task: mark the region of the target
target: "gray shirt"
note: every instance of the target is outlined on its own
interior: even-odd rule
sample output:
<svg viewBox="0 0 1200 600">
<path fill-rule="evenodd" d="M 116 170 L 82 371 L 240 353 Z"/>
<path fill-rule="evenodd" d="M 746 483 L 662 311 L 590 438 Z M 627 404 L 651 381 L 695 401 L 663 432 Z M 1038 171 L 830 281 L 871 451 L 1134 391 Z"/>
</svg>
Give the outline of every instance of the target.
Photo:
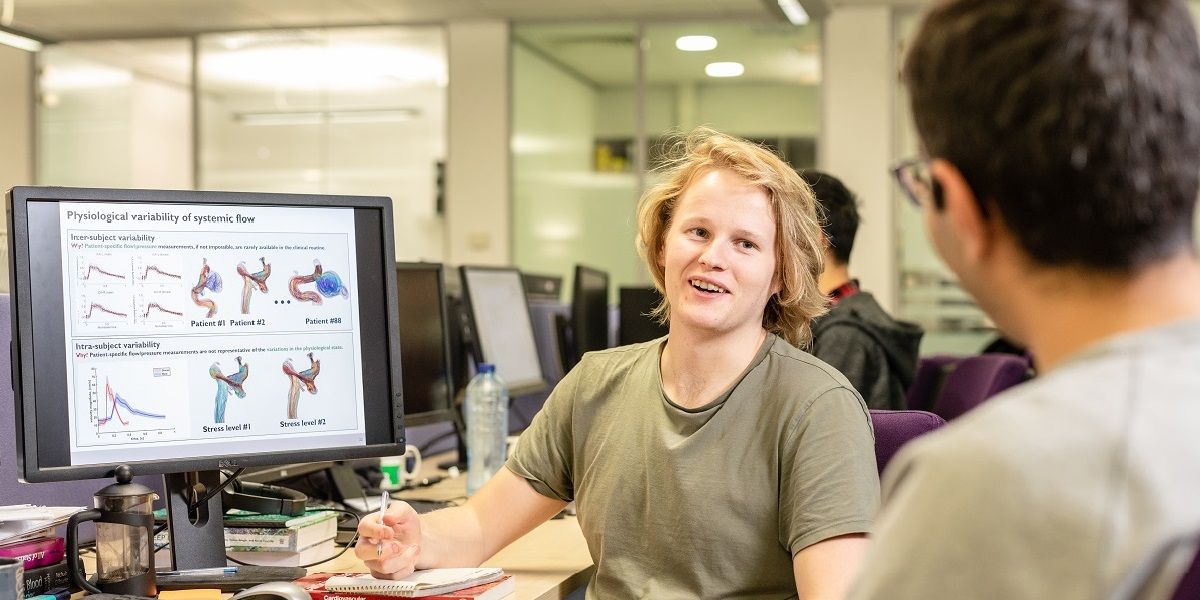
<svg viewBox="0 0 1200 600">
<path fill-rule="evenodd" d="M 878 483 L 870 421 L 864 403 L 837 371 L 770 334 L 753 361 L 727 391 L 705 406 L 688 410 L 672 402 L 663 392 L 659 360 L 663 339 L 586 355 L 555 390 L 522 438 L 506 468 L 527 479 L 540 494 L 563 500 L 575 500 L 581 526 L 597 569 L 588 591 L 589 598 L 794 598 L 796 591 L 791 558 L 803 548 L 830 537 L 868 531 L 878 505 Z"/>
<path fill-rule="evenodd" d="M 873 546 L 852 597 L 900 599 L 1028 598 L 1079 599 L 1112 598 L 1168 598 L 1195 551 L 1194 534 L 1200 530 L 1200 321 L 1187 321 L 1111 338 L 1073 356 L 1049 373 L 992 399 L 939 432 L 917 440 L 902 451 L 884 474 L 885 507 L 877 524 Z"/>
</svg>

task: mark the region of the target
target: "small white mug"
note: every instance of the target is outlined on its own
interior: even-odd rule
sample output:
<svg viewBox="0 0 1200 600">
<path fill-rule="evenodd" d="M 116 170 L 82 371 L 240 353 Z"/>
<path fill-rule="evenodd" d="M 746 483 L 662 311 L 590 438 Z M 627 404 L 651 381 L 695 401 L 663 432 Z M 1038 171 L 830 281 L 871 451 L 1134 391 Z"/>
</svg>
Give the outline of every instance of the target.
<svg viewBox="0 0 1200 600">
<path fill-rule="evenodd" d="M 421 468 L 422 457 L 418 447 L 411 445 L 406 445 L 404 455 L 380 458 L 380 465 L 384 478 L 379 486 L 384 490 L 393 490 L 402 488 L 407 482 L 415 479 Z"/>
</svg>

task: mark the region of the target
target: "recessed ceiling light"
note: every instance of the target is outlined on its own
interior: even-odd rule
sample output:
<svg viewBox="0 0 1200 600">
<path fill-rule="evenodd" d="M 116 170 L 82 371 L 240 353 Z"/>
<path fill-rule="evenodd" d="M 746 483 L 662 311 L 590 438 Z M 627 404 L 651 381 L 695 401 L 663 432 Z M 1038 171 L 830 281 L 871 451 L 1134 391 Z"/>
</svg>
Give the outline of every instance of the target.
<svg viewBox="0 0 1200 600">
<path fill-rule="evenodd" d="M 682 51 L 706 51 L 711 50 L 717 47 L 717 41 L 714 37 L 705 35 L 690 35 L 678 37 L 675 43 L 676 48 Z"/>
<path fill-rule="evenodd" d="M 706 74 L 711 77 L 736 77 L 744 74 L 744 67 L 741 63 L 735 62 L 715 62 L 706 65 L 705 70 Z"/>
<path fill-rule="evenodd" d="M 40 41 L 31 38 L 0 30 L 0 43 L 9 46 L 31 52 L 37 52 L 41 50 L 43 45 Z"/>
<path fill-rule="evenodd" d="M 778 4 L 788 20 L 794 25 L 799 26 L 804 25 L 810 22 L 810 17 L 798 0 L 778 0 Z"/>
</svg>

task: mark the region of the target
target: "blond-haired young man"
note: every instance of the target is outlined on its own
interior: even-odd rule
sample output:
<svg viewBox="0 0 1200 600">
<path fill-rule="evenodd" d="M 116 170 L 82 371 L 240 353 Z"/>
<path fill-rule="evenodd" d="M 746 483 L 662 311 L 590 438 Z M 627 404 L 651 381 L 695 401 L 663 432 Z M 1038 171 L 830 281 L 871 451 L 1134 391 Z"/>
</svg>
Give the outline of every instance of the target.
<svg viewBox="0 0 1200 600">
<path fill-rule="evenodd" d="M 383 524 L 369 516 L 359 528 L 365 539 L 356 550 L 377 576 L 403 576 L 414 568 L 476 565 L 574 500 L 596 569 L 588 589 L 588 598 L 833 598 L 842 596 L 866 547 L 865 536 L 878 506 L 878 483 L 869 415 L 861 398 L 838 372 L 795 347 L 808 342 L 811 321 L 826 305 L 815 281 L 821 270 L 821 236 L 812 194 L 794 170 L 770 152 L 745 141 L 701 129 L 679 144 L 661 182 L 643 196 L 638 211 L 639 249 L 665 300 L 659 312 L 671 320 L 667 338 L 586 355 L 556 388 L 503 469 L 463 506 L 419 516 L 402 503 L 389 510 Z M 384 555 L 376 560 L 376 542 L 384 545 Z"/>
</svg>

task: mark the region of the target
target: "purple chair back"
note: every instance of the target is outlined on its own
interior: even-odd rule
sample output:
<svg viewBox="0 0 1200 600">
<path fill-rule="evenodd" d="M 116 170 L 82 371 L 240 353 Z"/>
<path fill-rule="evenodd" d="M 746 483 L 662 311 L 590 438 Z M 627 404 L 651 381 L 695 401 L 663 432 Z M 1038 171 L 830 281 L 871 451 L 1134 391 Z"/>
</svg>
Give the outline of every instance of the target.
<svg viewBox="0 0 1200 600">
<path fill-rule="evenodd" d="M 886 466 L 901 447 L 913 439 L 930 432 L 944 425 L 945 421 L 937 415 L 929 412 L 913 410 L 869 410 L 874 430 L 878 472 L 882 474 Z"/>
<path fill-rule="evenodd" d="M 1178 585 L 1174 594 L 1171 600 L 1193 600 L 1200 599 L 1200 550 L 1197 555 L 1186 572 Z"/>
<path fill-rule="evenodd" d="M 941 388 L 947 373 L 952 369 L 953 365 L 965 357 L 961 355 L 945 354 L 939 354 L 919 358 L 914 378 L 906 394 L 906 408 L 912 410 L 931 411 L 936 397 Z"/>
<path fill-rule="evenodd" d="M 974 408 L 989 398 L 1024 381 L 1029 378 L 1030 366 L 1028 359 L 1016 355 L 995 353 L 988 353 L 965 358 L 959 361 L 947 375 L 941 390 L 933 407 L 933 411 L 947 421 L 951 421 Z"/>
</svg>

